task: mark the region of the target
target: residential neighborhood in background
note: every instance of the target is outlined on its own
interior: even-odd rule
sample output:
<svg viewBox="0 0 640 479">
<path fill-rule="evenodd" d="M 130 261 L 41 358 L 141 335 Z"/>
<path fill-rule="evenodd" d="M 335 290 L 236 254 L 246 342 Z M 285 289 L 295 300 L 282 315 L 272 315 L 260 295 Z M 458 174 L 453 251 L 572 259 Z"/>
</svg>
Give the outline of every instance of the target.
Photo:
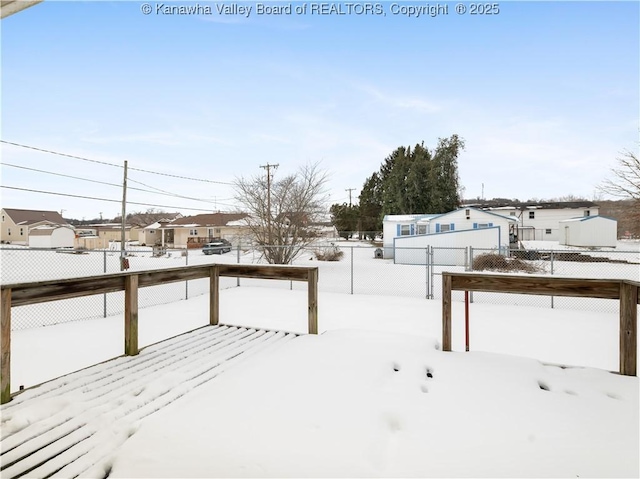
<svg viewBox="0 0 640 479">
<path fill-rule="evenodd" d="M 619 232 L 617 218 L 602 216 L 599 204 L 589 201 L 547 202 L 519 202 L 466 200 L 460 208 L 441 214 L 385 215 L 382 229 L 377 236 L 382 237 L 385 258 L 394 258 L 396 248 L 403 249 L 432 247 L 467 247 L 503 249 L 518 248 L 520 241 L 554 241 L 566 246 L 585 247 L 615 247 L 617 238 L 635 237 L 637 232 Z M 125 241 L 145 246 L 161 246 L 165 248 L 198 248 L 215 239 L 224 239 L 234 245 L 251 243 L 251 237 L 247 214 L 221 212 L 184 216 L 180 212 L 153 212 L 128 214 L 125 229 Z M 99 222 L 82 222 L 64 218 L 57 211 L 2 208 L 1 243 L 7 244 L 44 248 L 107 249 L 111 243 L 119 243 L 122 235 L 121 218 Z M 324 223 L 317 225 L 319 237 L 332 238 L 338 235 L 328 218 Z M 616 214 L 624 215 L 627 210 L 623 209 Z M 406 258 L 402 262 L 415 262 Z"/>
</svg>

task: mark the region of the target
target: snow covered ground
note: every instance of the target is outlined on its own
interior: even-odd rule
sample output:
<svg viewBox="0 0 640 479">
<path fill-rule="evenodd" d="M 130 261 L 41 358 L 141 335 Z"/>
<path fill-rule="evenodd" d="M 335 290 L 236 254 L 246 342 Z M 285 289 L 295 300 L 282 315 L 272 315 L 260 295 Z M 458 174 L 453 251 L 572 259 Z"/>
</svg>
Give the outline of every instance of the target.
<svg viewBox="0 0 640 479">
<path fill-rule="evenodd" d="M 630 477 L 639 475 L 638 379 L 606 372 L 618 369 L 618 315 L 564 311 L 477 303 L 471 306 L 471 352 L 464 353 L 463 304 L 454 303 L 453 352 L 440 352 L 441 324 L 440 302 L 414 298 L 319 293 L 319 336 L 306 336 L 249 359 L 131 427 L 135 432 L 108 460 L 109 477 Z M 122 316 L 13 332 L 12 384 L 27 386 L 121 354 L 123 346 Z M 221 323 L 306 332 L 306 295 L 304 291 L 245 286 L 221 291 Z M 207 297 L 203 296 L 139 311 L 141 346 L 207 324 Z"/>
<path fill-rule="evenodd" d="M 141 421 L 134 422 L 126 429 L 134 432 L 94 473 L 103 477 L 175 477 L 637 477 L 639 473 L 639 379 L 609 373 L 618 369 L 618 312 L 539 308 L 504 300 L 490 304 L 477 295 L 471 307 L 470 352 L 464 352 L 463 305 L 454 295 L 453 352 L 441 352 L 441 301 L 424 299 L 425 285 L 424 268 L 399 265 L 372 258 L 371 249 L 357 246 L 354 250 L 355 294 L 349 295 L 350 249 L 341 263 L 312 263 L 320 266 L 319 336 L 305 336 L 250 358 Z M 109 317 L 12 331 L 12 389 L 28 387 L 123 354 L 123 315 L 110 313 Z M 306 284 L 243 279 L 238 289 L 234 278 L 224 278 L 220 309 L 221 323 L 306 333 L 307 323 Z M 140 347 L 208 324 L 207 295 L 185 297 L 182 283 L 179 297 L 168 303 L 139 310 Z M 56 255 L 65 258 L 65 275 L 85 270 L 89 255 Z M 63 310 L 51 309 L 25 310 L 35 324 L 44 324 Z M 184 257 L 147 258 L 133 257 L 135 268 L 147 262 L 184 264 Z M 598 278 L 617 274 L 602 274 L 599 264 L 566 264 L 568 273 L 576 266 Z M 39 416 L 61 404 L 34 404 Z M 191 254 L 189 265 L 213 259 Z M 236 262 L 237 257 L 223 254 L 212 261 Z M 188 289 L 195 294 L 199 282 L 191 281 Z M 122 299 L 115 294 L 109 300 L 121 305 Z M 244 254 L 242 262 L 256 261 Z M 155 294 L 166 295 L 162 286 Z"/>
</svg>

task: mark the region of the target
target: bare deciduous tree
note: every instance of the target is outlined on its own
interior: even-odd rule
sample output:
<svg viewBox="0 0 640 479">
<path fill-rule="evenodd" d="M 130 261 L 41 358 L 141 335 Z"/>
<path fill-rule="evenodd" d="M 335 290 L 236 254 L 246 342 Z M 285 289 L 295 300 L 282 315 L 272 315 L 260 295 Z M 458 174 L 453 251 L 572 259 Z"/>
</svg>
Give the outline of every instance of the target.
<svg viewBox="0 0 640 479">
<path fill-rule="evenodd" d="M 601 192 L 611 196 L 623 198 L 631 198 L 640 202 L 640 163 L 637 153 L 627 150 L 618 159 L 618 166 L 611 169 L 612 177 L 604 180 L 598 188 Z"/>
<path fill-rule="evenodd" d="M 254 241 L 262 251 L 266 260 L 271 264 L 290 264 L 304 247 L 313 242 L 317 237 L 317 225 L 322 215 L 326 214 L 328 198 L 325 193 L 325 185 L 328 179 L 328 174 L 320 169 L 318 163 L 301 167 L 297 173 L 278 179 L 271 179 L 269 189 L 266 176 L 255 176 L 248 179 L 238 177 L 234 184 L 237 200 L 249 216 L 246 221 L 252 233 Z M 270 202 L 271 211 L 267 208 Z"/>
</svg>

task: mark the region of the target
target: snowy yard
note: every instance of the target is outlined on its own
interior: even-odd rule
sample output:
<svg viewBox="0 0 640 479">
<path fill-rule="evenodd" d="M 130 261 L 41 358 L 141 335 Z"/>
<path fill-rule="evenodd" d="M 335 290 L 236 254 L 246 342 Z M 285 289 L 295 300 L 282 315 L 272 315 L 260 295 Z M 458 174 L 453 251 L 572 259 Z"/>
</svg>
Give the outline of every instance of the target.
<svg viewBox="0 0 640 479">
<path fill-rule="evenodd" d="M 639 473 L 639 379 L 608 372 L 618 370 L 618 312 L 557 309 L 515 305 L 505 300 L 493 305 L 479 301 L 471 305 L 470 352 L 464 353 L 463 303 L 454 295 L 453 352 L 441 352 L 441 301 L 424 299 L 424 269 L 371 259 L 369 248 L 354 248 L 354 269 L 381 281 L 362 294 L 349 295 L 349 257 L 338 263 L 312 263 L 321 267 L 318 319 L 319 336 L 305 335 L 251 356 L 196 388 L 173 374 L 158 380 L 144 393 L 154 397 L 168 392 L 185 394 L 147 417 L 120 419 L 117 427 L 105 420 L 91 425 L 107 437 L 113 437 L 113 447 L 94 463 L 89 454 L 78 465 L 88 472 L 83 477 L 351 477 L 637 477 Z M 124 337 L 122 313 L 108 317 L 12 331 L 12 389 L 32 386 L 123 354 Z M 307 333 L 307 297 L 305 284 L 243 279 L 239 289 L 234 278 L 226 278 L 220 296 L 220 319 L 222 324 Z M 140 347 L 144 347 L 208 324 L 208 296 L 195 295 L 139 310 Z M 2 437 L 38 418 L 79 415 L 85 406 L 81 398 L 31 401 L 7 414 L 3 405 Z M 61 311 L 46 305 L 29 313 L 36 323 L 44 324 Z M 70 255 L 65 275 L 77 270 L 89 255 Z M 156 346 L 142 350 L 140 360 L 151 356 Z M 212 261 L 192 254 L 189 264 Z M 236 262 L 236 256 L 223 255 L 217 261 Z M 189 291 L 198 291 L 198 281 L 189 281 Z M 181 264 L 183 257 L 159 260 Z M 115 292 L 110 300 L 121 303 Z"/>
<path fill-rule="evenodd" d="M 131 437 L 91 471 L 97 477 L 160 477 L 579 477 L 628 477 L 639 475 L 638 379 L 606 372 L 618 368 L 618 315 L 589 312 L 572 312 L 534 308 L 479 304 L 471 306 L 471 352 L 464 353 L 463 304 L 454 303 L 453 352 L 440 352 L 441 322 L 440 302 L 411 298 L 319 293 L 319 336 L 304 336 L 246 360 L 150 416 L 130 424 Z M 116 317 L 13 332 L 12 383 L 28 385 L 120 355 L 123 345 L 122 317 Z M 221 291 L 221 323 L 306 332 L 306 293 L 296 290 L 243 287 Z M 140 346 L 207 324 L 207 297 L 203 295 L 189 300 L 140 310 Z M 39 415 L 54 405 L 34 403 Z M 65 404 L 71 412 L 83 405 Z"/>
</svg>

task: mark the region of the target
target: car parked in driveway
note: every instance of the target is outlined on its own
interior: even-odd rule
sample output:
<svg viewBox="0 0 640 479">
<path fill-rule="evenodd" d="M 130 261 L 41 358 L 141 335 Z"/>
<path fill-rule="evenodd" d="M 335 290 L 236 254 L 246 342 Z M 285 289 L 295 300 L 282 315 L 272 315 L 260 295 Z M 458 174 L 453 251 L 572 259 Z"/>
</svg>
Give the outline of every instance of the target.
<svg viewBox="0 0 640 479">
<path fill-rule="evenodd" d="M 221 254 L 230 252 L 232 248 L 231 244 L 227 240 L 217 241 L 208 243 L 203 245 L 202 251 L 205 255 L 216 254 Z"/>
</svg>

